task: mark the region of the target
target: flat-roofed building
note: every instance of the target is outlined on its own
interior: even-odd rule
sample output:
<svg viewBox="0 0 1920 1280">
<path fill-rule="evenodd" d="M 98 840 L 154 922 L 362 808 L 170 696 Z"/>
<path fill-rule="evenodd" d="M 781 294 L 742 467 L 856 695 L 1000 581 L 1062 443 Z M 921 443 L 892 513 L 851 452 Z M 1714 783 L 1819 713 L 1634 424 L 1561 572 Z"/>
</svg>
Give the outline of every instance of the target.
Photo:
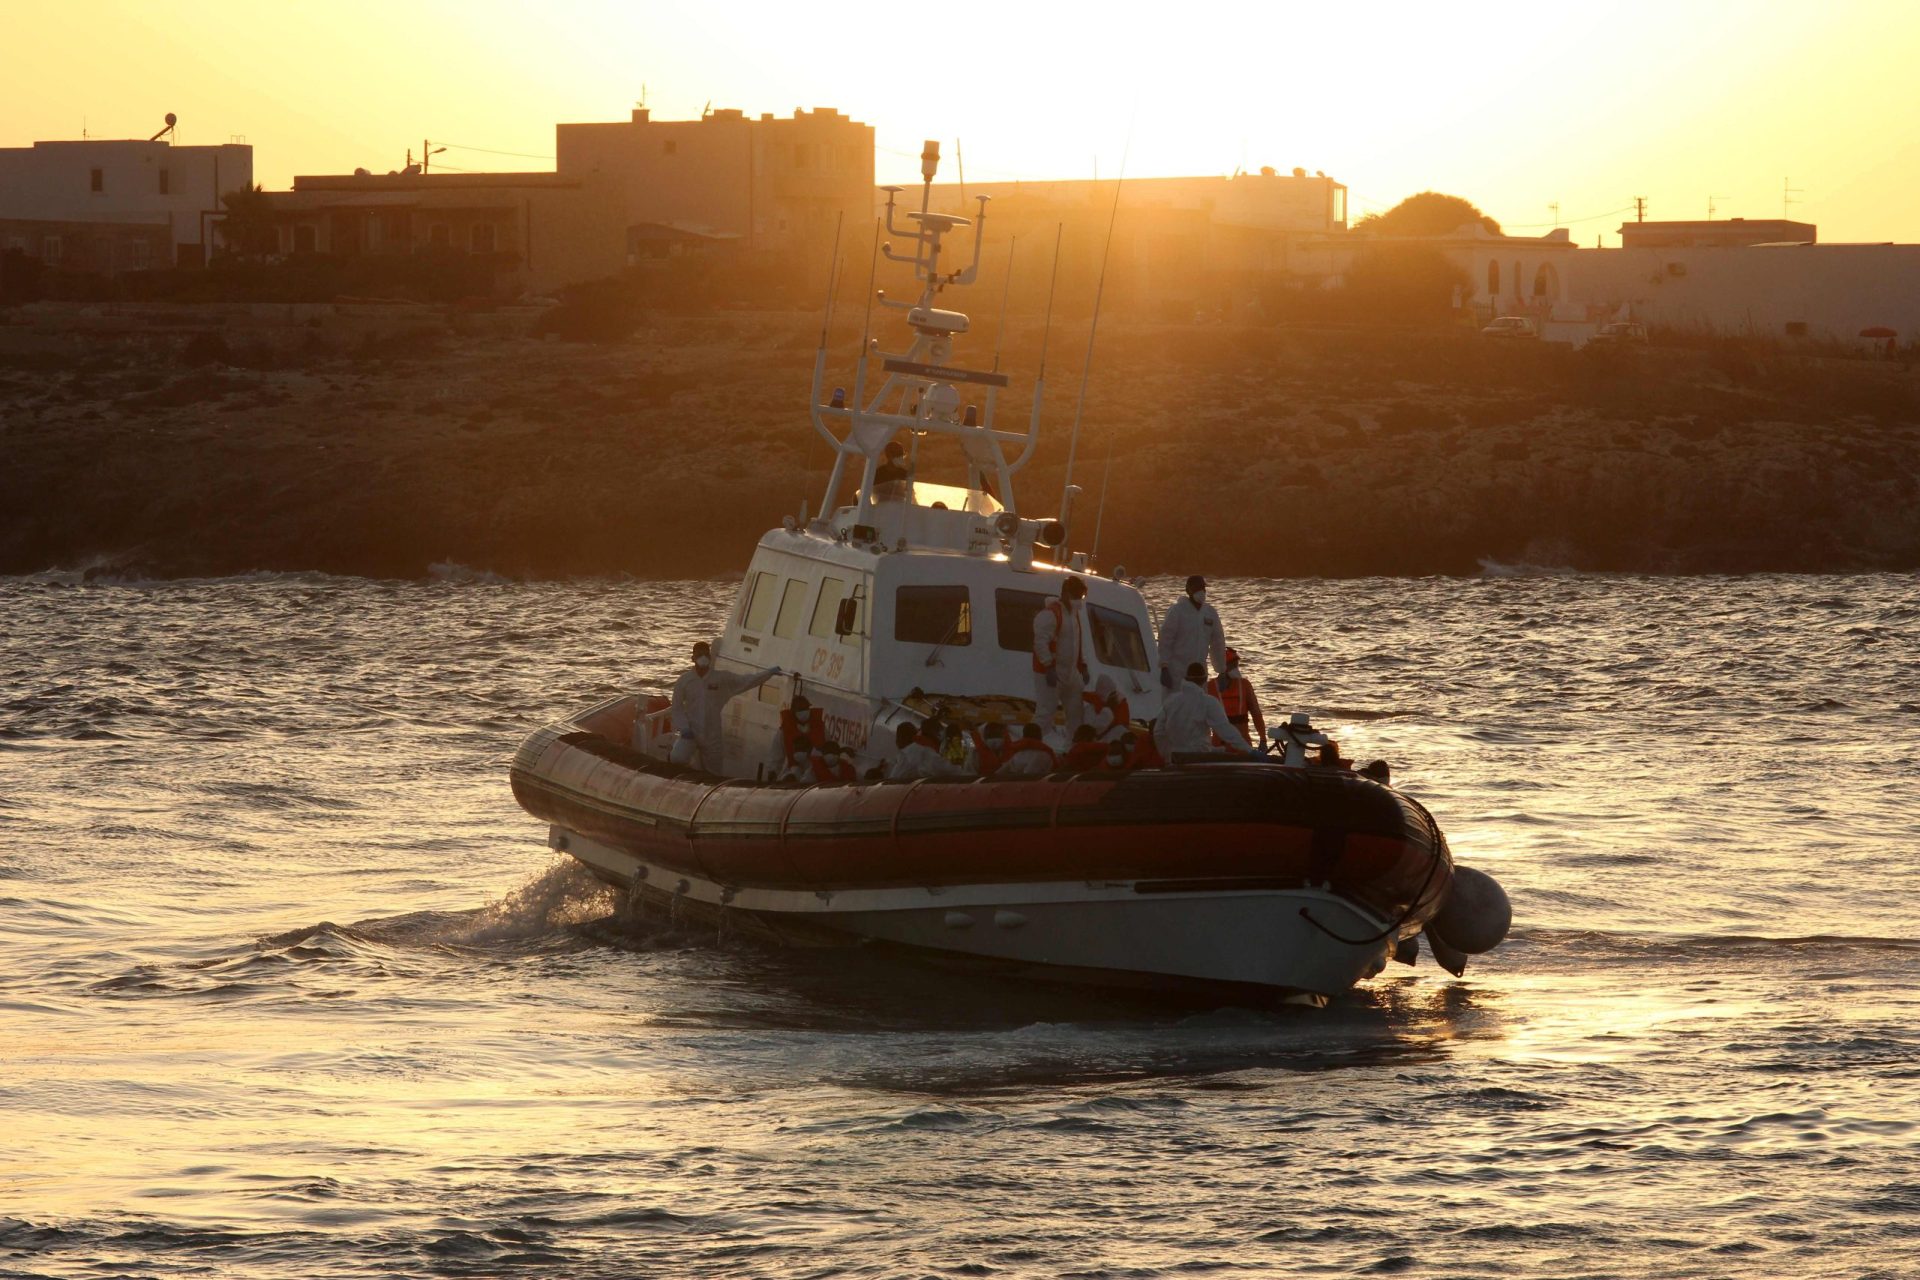
<svg viewBox="0 0 1920 1280">
<path fill-rule="evenodd" d="M 1625 223 L 1619 229 L 1623 249 L 1648 249 L 1708 247 L 1750 247 L 1765 244 L 1809 244 L 1817 241 L 1817 229 L 1814 224 L 1784 219 L 1748 219 L 1736 217 L 1716 220 L 1693 220 L 1638 222 Z"/>
<path fill-rule="evenodd" d="M 204 265 L 217 241 L 217 227 L 225 194 L 253 186 L 253 148 L 243 143 L 202 146 L 177 145 L 164 140 L 36 141 L 31 147 L 0 148 L 0 251 L 15 250 L 52 267 L 109 274 L 160 267 Z"/>
<path fill-rule="evenodd" d="M 497 291 L 543 290 L 617 274 L 626 261 L 624 230 L 615 193 L 607 183 L 546 172 L 466 173 L 433 174 L 411 169 L 393 174 L 297 175 L 293 191 L 267 195 L 280 255 L 324 254 L 342 258 L 440 253 L 475 257 L 489 266 Z"/>
<path fill-rule="evenodd" d="M 621 200 L 626 226 L 664 228 L 748 249 L 799 253 L 831 243 L 838 218 L 863 227 L 873 212 L 874 130 L 829 107 L 795 111 L 790 118 L 765 113 L 754 119 L 738 109 L 712 110 L 696 120 L 654 120 L 646 108 L 635 108 L 629 120 L 604 123 L 563 123 L 556 126 L 556 170 L 565 177 L 585 179 L 596 175 L 612 183 Z"/>
</svg>

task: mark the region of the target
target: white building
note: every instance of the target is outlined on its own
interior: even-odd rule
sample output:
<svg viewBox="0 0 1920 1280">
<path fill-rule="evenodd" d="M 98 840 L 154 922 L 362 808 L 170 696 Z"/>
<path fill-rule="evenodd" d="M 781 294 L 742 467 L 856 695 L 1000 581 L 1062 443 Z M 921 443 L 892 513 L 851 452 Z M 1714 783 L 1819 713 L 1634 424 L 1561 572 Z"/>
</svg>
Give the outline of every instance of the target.
<svg viewBox="0 0 1920 1280">
<path fill-rule="evenodd" d="M 253 186 L 253 159 L 250 145 L 181 146 L 158 140 L 41 141 L 25 148 L 0 148 L 0 250 L 17 250 L 53 266 L 111 274 L 154 267 L 202 265 L 208 258 L 225 193 Z"/>
</svg>

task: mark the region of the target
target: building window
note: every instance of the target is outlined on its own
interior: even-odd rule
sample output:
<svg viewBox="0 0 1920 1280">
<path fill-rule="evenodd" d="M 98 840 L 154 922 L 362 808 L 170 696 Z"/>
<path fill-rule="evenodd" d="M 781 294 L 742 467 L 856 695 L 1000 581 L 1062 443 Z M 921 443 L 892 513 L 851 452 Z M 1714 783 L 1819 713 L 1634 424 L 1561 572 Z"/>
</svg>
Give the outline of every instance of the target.
<svg viewBox="0 0 1920 1280">
<path fill-rule="evenodd" d="M 44 261 L 50 263 L 56 263 L 62 260 L 64 247 L 62 237 L 55 235 L 43 236 L 41 257 Z"/>
<path fill-rule="evenodd" d="M 165 168 L 160 168 L 157 173 L 158 185 L 158 193 L 162 195 L 170 195 L 170 171 Z"/>
<path fill-rule="evenodd" d="M 95 193 L 104 193 L 104 170 L 100 168 L 91 168 L 90 173 L 90 190 Z"/>
<path fill-rule="evenodd" d="M 1487 292 L 1490 297 L 1498 297 L 1500 289 L 1500 268 L 1497 261 L 1489 261 L 1487 272 Z"/>
<path fill-rule="evenodd" d="M 470 248 L 472 252 L 478 254 L 494 252 L 496 238 L 494 225 L 490 223 L 475 223 L 470 230 Z"/>
<path fill-rule="evenodd" d="M 1542 264 L 1536 268 L 1533 284 L 1533 295 L 1538 298 L 1556 299 L 1559 293 L 1557 272 L 1551 264 Z"/>
<path fill-rule="evenodd" d="M 677 141 L 673 140 L 665 140 L 662 145 L 663 149 L 663 154 L 669 155 L 673 155 L 677 153 Z"/>
</svg>

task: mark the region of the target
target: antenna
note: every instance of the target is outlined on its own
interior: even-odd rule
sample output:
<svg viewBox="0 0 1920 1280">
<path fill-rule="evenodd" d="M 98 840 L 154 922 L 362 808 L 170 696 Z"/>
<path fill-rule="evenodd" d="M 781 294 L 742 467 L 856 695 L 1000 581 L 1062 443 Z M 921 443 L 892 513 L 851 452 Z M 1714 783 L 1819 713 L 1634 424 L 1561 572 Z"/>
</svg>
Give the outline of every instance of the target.
<svg viewBox="0 0 1920 1280">
<path fill-rule="evenodd" d="M 1069 451 L 1066 465 L 1061 512 L 1062 522 L 1071 530 L 1069 505 L 1071 500 L 1073 471 L 1095 340 L 1102 305 L 1107 267 L 1127 161 L 1130 153 L 1131 129 L 1123 154 L 1110 213 L 1109 225 L 1104 243 L 1088 342 L 1083 364 L 1082 378 L 1069 441 Z"/>
<path fill-rule="evenodd" d="M 1710 194 L 1707 199 L 1707 217 L 1709 221 L 1713 220 L 1716 215 L 1718 207 L 1717 201 L 1729 198 L 1723 195 L 1714 195 Z"/>
<path fill-rule="evenodd" d="M 1635 196 L 1634 200 L 1637 222 L 1644 222 L 1645 218 L 1647 198 L 1643 196 Z"/>
<path fill-rule="evenodd" d="M 1791 218 L 1790 209 L 1793 204 L 1803 203 L 1793 197 L 1804 194 L 1803 189 L 1791 187 L 1791 178 L 1783 178 L 1783 219 Z"/>
<path fill-rule="evenodd" d="M 955 144 L 955 152 L 958 171 L 959 189 L 959 207 L 964 210 L 966 198 L 964 172 L 964 160 L 960 140 L 956 137 Z"/>
<path fill-rule="evenodd" d="M 1558 228 L 1560 224 L 1560 211 L 1561 207 L 1558 201 L 1548 203 L 1547 207 L 1552 215 L 1552 223 L 1555 228 Z"/>
</svg>

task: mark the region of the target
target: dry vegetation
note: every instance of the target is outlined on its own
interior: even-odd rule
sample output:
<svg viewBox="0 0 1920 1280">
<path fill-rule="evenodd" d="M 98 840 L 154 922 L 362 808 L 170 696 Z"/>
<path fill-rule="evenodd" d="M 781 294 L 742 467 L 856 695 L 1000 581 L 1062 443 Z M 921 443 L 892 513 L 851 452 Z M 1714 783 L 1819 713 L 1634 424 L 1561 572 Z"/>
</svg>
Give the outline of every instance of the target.
<svg viewBox="0 0 1920 1280">
<path fill-rule="evenodd" d="M 1920 374 L 1895 364 L 1791 356 L 1738 347 L 1613 351 L 1489 344 L 1455 332 L 1104 326 L 1080 449 L 1084 536 L 1111 455 L 1102 558 L 1145 570 L 1291 575 L 1463 573 L 1485 558 L 1634 571 L 1835 570 L 1920 567 Z M 763 529 L 820 494 L 830 459 L 803 415 L 817 321 L 796 313 L 648 317 L 631 336 L 609 344 L 431 334 L 377 341 L 348 353 L 182 336 L 96 340 L 70 351 L 0 351 L 0 573 L 84 565 L 177 576 L 284 567 L 410 577 L 443 560 L 515 575 L 700 575 L 738 571 Z M 1060 329 L 1052 346 L 1046 440 L 1021 489 L 1031 512 L 1056 506 L 1084 332 Z M 1031 376 L 1037 325 L 1010 334 L 1008 360 Z M 1022 422 L 1029 383 L 1017 380 L 1008 405 Z"/>
</svg>

